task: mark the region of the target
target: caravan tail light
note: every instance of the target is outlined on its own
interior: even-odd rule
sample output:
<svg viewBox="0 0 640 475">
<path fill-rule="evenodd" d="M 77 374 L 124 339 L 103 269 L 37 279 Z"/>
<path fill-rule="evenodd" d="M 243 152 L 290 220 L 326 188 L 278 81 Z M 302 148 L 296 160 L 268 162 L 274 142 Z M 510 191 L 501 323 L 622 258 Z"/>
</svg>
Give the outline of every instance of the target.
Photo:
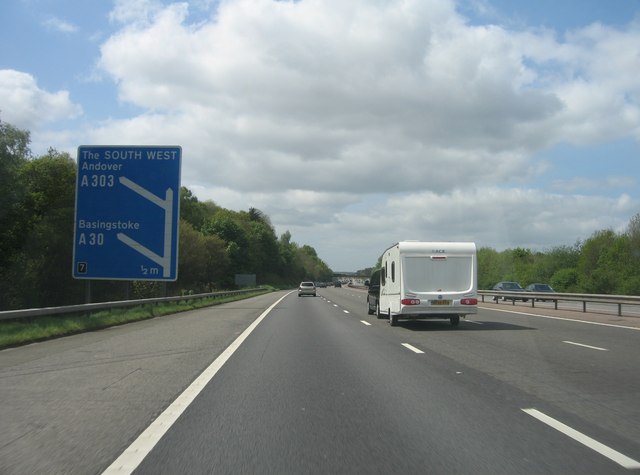
<svg viewBox="0 0 640 475">
<path fill-rule="evenodd" d="M 478 299 L 476 298 L 465 298 L 460 300 L 461 305 L 477 305 L 478 301 Z"/>
<path fill-rule="evenodd" d="M 402 305 L 418 305 L 420 304 L 420 300 L 418 299 L 402 299 L 401 301 Z"/>
</svg>

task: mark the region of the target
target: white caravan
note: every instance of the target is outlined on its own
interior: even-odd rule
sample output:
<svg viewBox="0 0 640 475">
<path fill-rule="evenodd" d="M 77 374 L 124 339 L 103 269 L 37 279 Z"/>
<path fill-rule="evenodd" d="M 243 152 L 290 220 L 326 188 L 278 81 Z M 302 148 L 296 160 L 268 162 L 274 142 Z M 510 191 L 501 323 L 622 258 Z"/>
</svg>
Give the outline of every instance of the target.
<svg viewBox="0 0 640 475">
<path fill-rule="evenodd" d="M 382 258 L 382 268 L 380 272 L 380 289 L 379 300 L 376 312 L 379 318 L 388 318 L 391 326 L 397 325 L 399 319 L 448 319 L 454 327 L 459 324 L 460 317 L 477 313 L 477 264 L 476 245 L 472 242 L 432 242 L 402 241 L 384 251 Z"/>
</svg>

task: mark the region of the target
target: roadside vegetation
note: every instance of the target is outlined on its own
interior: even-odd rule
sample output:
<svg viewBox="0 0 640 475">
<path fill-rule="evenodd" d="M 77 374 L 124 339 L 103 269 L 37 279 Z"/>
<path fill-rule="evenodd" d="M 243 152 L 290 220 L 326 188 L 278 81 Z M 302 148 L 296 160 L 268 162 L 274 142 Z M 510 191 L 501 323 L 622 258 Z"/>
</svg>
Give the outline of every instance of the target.
<svg viewBox="0 0 640 475">
<path fill-rule="evenodd" d="M 86 281 L 72 279 L 71 274 L 73 243 L 76 173 L 76 162 L 68 154 L 51 149 L 43 156 L 35 157 L 31 154 L 29 132 L 0 121 L 0 241 L 0 311 L 18 309 L 68 305 L 85 303 Z M 211 292 L 235 287 L 235 274 L 256 274 L 257 285 L 272 285 L 278 287 L 294 287 L 302 280 L 331 281 L 332 271 L 319 257 L 313 247 L 295 243 L 289 230 L 278 238 L 268 216 L 255 207 L 245 211 L 234 211 L 218 206 L 212 201 L 200 202 L 187 187 L 182 187 L 180 194 L 181 211 L 178 280 L 174 282 L 124 281 L 91 281 L 91 301 L 97 302 Z"/>
<path fill-rule="evenodd" d="M 89 315 L 76 313 L 75 314 L 0 321 L 0 349 L 9 347 L 16 346 L 79 333 L 98 330 L 127 323 L 168 315 L 249 298 L 273 291 L 271 287 L 265 287 L 250 293 L 220 297 L 212 297 L 175 302 L 164 304 L 150 304 L 124 309 L 105 310 L 93 313 Z"/>
<path fill-rule="evenodd" d="M 478 253 L 478 284 L 480 289 L 491 289 L 493 285 L 499 281 L 517 281 L 524 286 L 533 283 L 549 283 L 557 292 L 620 295 L 640 295 L 640 213 L 631 218 L 625 231 L 617 232 L 610 229 L 597 231 L 584 241 L 578 241 L 574 246 L 559 246 L 546 251 L 534 251 L 522 248 L 510 249 L 500 252 L 490 248 L 479 248 Z"/>
<path fill-rule="evenodd" d="M 86 300 L 86 282 L 71 277 L 75 199 L 76 163 L 68 154 L 51 149 L 44 155 L 35 158 L 31 153 L 29 132 L 0 121 L 0 260 L 0 311 L 5 310 L 81 304 Z M 177 282 L 119 281 L 91 281 L 91 301 L 96 302 L 209 292 L 234 288 L 235 274 L 256 274 L 257 285 L 271 285 L 281 288 L 290 288 L 305 280 L 324 282 L 332 280 L 332 271 L 320 258 L 313 247 L 295 243 L 289 230 L 277 237 L 268 216 L 257 208 L 237 212 L 218 206 L 212 201 L 199 201 L 188 188 L 182 187 L 180 194 L 180 242 L 178 278 Z M 609 229 L 596 231 L 590 237 L 571 246 L 562 246 L 543 251 L 520 248 L 498 251 L 484 246 L 478 250 L 478 283 L 480 289 L 490 289 L 497 281 L 514 280 L 525 286 L 535 282 L 549 283 L 558 292 L 640 295 L 640 213 L 630 219 L 626 230 L 619 232 Z"/>
</svg>

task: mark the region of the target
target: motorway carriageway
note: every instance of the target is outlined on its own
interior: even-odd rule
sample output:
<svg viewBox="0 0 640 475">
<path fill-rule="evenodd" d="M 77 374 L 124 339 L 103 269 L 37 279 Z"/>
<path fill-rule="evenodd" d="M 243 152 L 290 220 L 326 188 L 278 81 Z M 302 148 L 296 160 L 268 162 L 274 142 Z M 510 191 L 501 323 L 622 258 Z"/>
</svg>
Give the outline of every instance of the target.
<svg viewBox="0 0 640 475">
<path fill-rule="evenodd" d="M 0 437 L 0 472 L 5 473 L 48 472 L 87 473 L 558 473 L 638 473 L 640 469 L 640 331 L 634 320 L 582 323 L 550 311 L 501 304 L 481 306 L 477 315 L 453 329 L 447 321 L 404 322 L 394 328 L 366 313 L 365 292 L 347 288 L 319 289 L 317 298 L 279 292 L 244 301 L 0 352 L 0 398 L 8 403 L 0 411 L 4 432 Z"/>
</svg>

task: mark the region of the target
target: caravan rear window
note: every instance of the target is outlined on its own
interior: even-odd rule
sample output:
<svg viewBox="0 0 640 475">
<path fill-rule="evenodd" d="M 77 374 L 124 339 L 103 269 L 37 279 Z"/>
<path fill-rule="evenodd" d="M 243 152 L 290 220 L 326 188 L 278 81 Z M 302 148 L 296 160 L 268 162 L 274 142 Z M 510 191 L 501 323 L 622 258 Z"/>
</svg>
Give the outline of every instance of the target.
<svg viewBox="0 0 640 475">
<path fill-rule="evenodd" d="M 449 256 L 445 259 L 432 259 L 428 256 L 418 257 L 404 256 L 404 275 L 407 291 L 414 292 L 436 292 L 445 291 L 457 292 L 468 291 L 473 285 L 473 263 L 472 256 Z"/>
</svg>

